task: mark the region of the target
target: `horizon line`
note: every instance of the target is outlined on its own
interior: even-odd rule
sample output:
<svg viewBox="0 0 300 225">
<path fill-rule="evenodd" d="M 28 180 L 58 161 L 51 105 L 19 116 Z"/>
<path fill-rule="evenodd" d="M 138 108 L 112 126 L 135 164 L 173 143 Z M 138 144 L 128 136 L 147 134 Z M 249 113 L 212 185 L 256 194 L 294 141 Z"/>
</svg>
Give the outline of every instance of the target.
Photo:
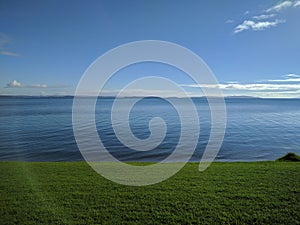
<svg viewBox="0 0 300 225">
<path fill-rule="evenodd" d="M 75 97 L 86 98 L 95 98 L 93 97 L 102 98 L 151 98 L 161 98 L 165 99 L 174 98 L 182 99 L 189 98 L 222 98 L 226 99 L 227 98 L 246 99 L 300 99 L 300 97 L 265 97 L 249 96 L 241 95 L 231 96 L 233 95 L 218 97 L 220 96 L 194 96 L 186 97 L 170 96 L 166 97 L 160 96 L 151 95 L 147 96 L 105 96 L 85 95 L 80 95 L 82 96 L 77 96 Z M 73 98 L 76 96 L 74 95 L 4 95 L 0 94 L 0 98 L 5 97 L 26 97 L 35 98 L 33 97 L 40 98 L 65 98 L 70 97 L 68 98 Z"/>
</svg>

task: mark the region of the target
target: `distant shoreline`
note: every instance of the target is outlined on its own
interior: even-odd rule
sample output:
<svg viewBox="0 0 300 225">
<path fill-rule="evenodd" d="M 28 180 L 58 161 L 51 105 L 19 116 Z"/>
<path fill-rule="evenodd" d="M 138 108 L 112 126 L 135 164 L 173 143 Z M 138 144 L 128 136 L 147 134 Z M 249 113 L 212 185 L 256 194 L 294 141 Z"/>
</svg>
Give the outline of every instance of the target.
<svg viewBox="0 0 300 225">
<path fill-rule="evenodd" d="M 68 99 L 73 99 L 75 96 L 71 95 L 60 96 L 56 95 L 42 96 L 20 95 L 0 95 L 0 98 L 12 98 L 31 99 L 36 99 L 34 98 L 41 99 L 57 98 Z M 248 96 L 224 96 L 224 99 L 259 99 L 274 100 L 278 99 L 279 100 L 300 100 L 300 98 L 267 98 Z M 142 98 L 155 98 L 174 99 L 185 99 L 185 97 L 170 97 L 150 96 L 125 96 L 123 97 L 117 97 L 119 98 L 127 99 Z M 212 99 L 217 98 L 221 98 L 219 97 L 210 97 L 201 96 L 197 97 L 190 97 L 193 99 L 205 99 L 209 98 Z M 116 97 L 117 96 L 99 96 L 96 98 L 105 99 L 115 99 Z M 77 98 L 94 98 L 97 96 L 76 96 Z"/>
</svg>

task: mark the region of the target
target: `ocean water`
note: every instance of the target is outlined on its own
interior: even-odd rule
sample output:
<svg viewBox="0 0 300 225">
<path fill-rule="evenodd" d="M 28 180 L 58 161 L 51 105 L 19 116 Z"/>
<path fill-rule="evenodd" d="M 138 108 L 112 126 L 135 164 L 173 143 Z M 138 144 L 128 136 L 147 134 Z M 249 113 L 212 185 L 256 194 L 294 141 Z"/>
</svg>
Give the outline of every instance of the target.
<svg viewBox="0 0 300 225">
<path fill-rule="evenodd" d="M 0 97 L 0 161 L 79 161 L 83 159 L 75 141 L 72 124 L 72 97 Z M 267 99 L 245 98 L 226 98 L 227 116 L 227 126 L 223 143 L 215 161 L 244 161 L 273 160 L 290 151 L 300 154 L 300 99 Z M 160 117 L 166 122 L 166 134 L 161 143 L 153 149 L 148 151 L 137 151 L 125 146 L 117 137 L 111 123 L 111 109 L 114 98 L 102 98 L 97 100 L 95 115 L 98 134 L 105 146 L 113 156 L 123 161 L 160 161 L 168 157 L 176 147 L 180 138 L 181 132 L 180 118 L 175 108 L 166 101 L 158 98 L 145 98 L 141 100 L 132 108 L 129 118 L 129 122 L 132 133 L 138 138 L 144 139 L 150 136 L 149 121 L 155 117 Z M 193 102 L 196 107 L 200 124 L 200 132 L 197 147 L 190 161 L 199 161 L 201 157 L 209 139 L 211 122 L 209 106 L 205 98 L 194 98 Z M 181 150 L 182 157 L 186 154 L 186 150 L 193 147 L 186 143 Z M 184 99 L 176 99 L 177 104 L 185 104 Z M 84 128 L 88 133 L 92 125 L 86 124 Z M 190 118 L 186 125 L 193 124 L 195 118 Z M 130 99 L 124 98 L 125 106 Z M 118 113 L 122 114 L 124 109 L 120 108 Z M 87 104 L 90 99 L 86 98 Z M 180 157 L 176 160 L 180 161 Z"/>
</svg>

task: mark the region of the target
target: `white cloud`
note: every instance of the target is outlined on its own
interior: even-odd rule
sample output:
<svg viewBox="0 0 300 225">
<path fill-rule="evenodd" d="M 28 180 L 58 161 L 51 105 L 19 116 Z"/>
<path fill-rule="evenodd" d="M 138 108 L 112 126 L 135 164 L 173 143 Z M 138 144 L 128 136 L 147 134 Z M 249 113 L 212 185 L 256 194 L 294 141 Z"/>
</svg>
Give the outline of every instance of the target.
<svg viewBox="0 0 300 225">
<path fill-rule="evenodd" d="M 296 78 L 300 78 L 300 75 L 292 74 L 286 74 L 288 75 L 284 75 L 283 77 L 290 78 L 291 77 Z"/>
<path fill-rule="evenodd" d="M 300 76 L 295 74 L 290 74 L 283 76 L 285 78 L 281 79 L 267 80 L 261 82 L 245 83 L 230 82 L 216 85 L 210 84 L 198 85 L 200 84 L 185 84 L 181 85 L 182 87 L 197 88 L 219 88 L 227 95 L 247 95 L 259 97 L 300 97 Z"/>
<path fill-rule="evenodd" d="M 260 20 L 262 20 L 272 18 L 276 16 L 276 14 L 264 14 L 257 16 L 253 16 L 253 19 Z"/>
<path fill-rule="evenodd" d="M 300 82 L 300 78 L 290 78 L 288 79 L 279 79 L 269 80 L 267 81 L 274 82 Z"/>
<path fill-rule="evenodd" d="M 17 57 L 22 55 L 20 55 L 20 54 L 12 52 L 6 51 L 0 51 L 0 55 L 11 56 Z"/>
<path fill-rule="evenodd" d="M 250 29 L 251 25 L 255 22 L 251 21 L 245 20 L 247 21 L 245 21 L 241 24 L 235 27 L 234 32 L 234 33 L 238 33 L 243 31 L 246 30 Z"/>
<path fill-rule="evenodd" d="M 290 83 L 299 82 L 300 84 L 300 75 L 292 74 L 288 74 L 283 76 L 282 75 L 283 79 L 271 79 L 263 81 L 261 82 L 275 82 Z"/>
<path fill-rule="evenodd" d="M 230 84 L 220 85 L 220 88 L 223 89 L 233 89 L 237 90 L 256 91 L 290 91 L 294 90 L 295 91 L 299 91 L 300 89 L 300 84 L 274 84 L 264 83 L 260 84 L 254 83 L 252 84 Z"/>
<path fill-rule="evenodd" d="M 260 83 L 253 83 L 247 84 L 235 83 L 232 83 L 228 84 L 224 84 L 212 85 L 208 84 L 204 85 L 199 85 L 195 84 L 189 85 L 181 85 L 184 87 L 190 87 L 199 88 L 197 87 L 206 88 L 219 88 L 225 90 L 233 90 L 252 91 L 285 91 L 283 90 L 290 91 L 295 90 L 300 91 L 300 83 L 298 84 L 280 84 Z"/>
<path fill-rule="evenodd" d="M 234 20 L 230 19 L 229 19 L 225 22 L 228 23 L 234 23 Z"/>
<path fill-rule="evenodd" d="M 278 3 L 267 9 L 263 10 L 264 14 L 253 16 L 252 19 L 257 20 L 267 20 L 271 18 L 277 17 L 282 10 L 286 9 L 300 7 L 300 0 L 285 0 Z M 246 30 L 253 30 L 255 31 L 260 30 L 264 30 L 267 28 L 274 27 L 281 23 L 285 23 L 285 20 L 277 19 L 274 21 L 262 21 L 256 22 L 252 20 L 248 17 L 248 19 L 244 20 L 242 24 L 237 25 L 234 29 L 234 33 L 238 33 L 243 31 Z M 250 11 L 246 11 L 243 15 L 247 15 Z"/>
<path fill-rule="evenodd" d="M 47 85 L 43 84 L 33 84 L 27 85 L 29 84 L 23 84 L 15 80 L 12 81 L 6 85 L 6 88 L 47 88 Z"/>
<path fill-rule="evenodd" d="M 266 98 L 300 98 L 300 92 L 298 91 L 287 91 L 271 92 L 262 92 L 256 91 L 258 92 L 252 92 L 251 96 L 255 97 Z"/>
<path fill-rule="evenodd" d="M 11 88 L 18 87 L 22 87 L 22 84 L 19 82 L 15 80 L 11 81 L 11 82 L 7 84 L 7 87 Z"/>
<path fill-rule="evenodd" d="M 217 85 L 213 84 L 206 84 L 202 85 L 196 84 L 185 84 L 179 85 L 185 88 L 187 95 L 196 97 L 203 96 L 203 92 L 198 88 L 209 89 L 209 94 L 212 88 L 220 88 L 223 92 L 225 96 L 240 96 L 267 97 L 290 98 L 300 98 L 300 75 L 291 73 L 283 76 L 278 79 L 270 79 L 247 83 L 240 83 L 236 81 L 230 81 L 225 83 L 221 83 Z M 65 86 L 50 86 L 38 84 L 23 84 L 15 80 L 14 80 L 5 86 L 8 87 L 2 89 L 2 94 L 0 88 L 0 94 L 21 95 L 74 95 L 73 89 L 70 89 Z M 122 97 L 144 97 L 148 96 L 169 97 L 185 97 L 184 93 L 179 92 L 176 90 L 159 87 L 150 87 L 146 89 L 139 87 L 122 90 Z M 115 96 L 120 93 L 121 90 L 115 89 L 117 90 L 103 90 L 101 95 L 106 96 Z M 78 95 L 89 96 L 93 96 L 98 94 L 98 90 L 86 90 Z"/>
<path fill-rule="evenodd" d="M 234 32 L 235 33 L 239 33 L 245 30 L 249 30 L 250 29 L 255 31 L 264 30 L 268 28 L 277 26 L 278 24 L 286 22 L 283 20 L 267 21 L 263 21 L 257 22 L 249 20 L 245 20 L 243 23 L 235 27 Z"/>
<path fill-rule="evenodd" d="M 20 54 L 13 52 L 7 50 L 7 46 L 12 43 L 11 39 L 6 35 L 2 33 L 0 33 L 0 55 L 11 56 L 16 57 L 20 56 Z"/>
<path fill-rule="evenodd" d="M 33 85 L 28 85 L 25 87 L 38 88 L 47 88 L 48 86 L 44 84 L 31 84 Z"/>
<path fill-rule="evenodd" d="M 290 7 L 293 6 L 293 2 L 288 0 L 289 1 L 285 1 L 281 2 L 266 10 L 266 12 L 274 12 L 274 11 L 278 12 L 282 11 L 282 10 Z"/>
<path fill-rule="evenodd" d="M 299 7 L 300 5 L 300 1 L 296 1 L 296 3 L 295 1 L 293 6 L 295 7 Z"/>
</svg>

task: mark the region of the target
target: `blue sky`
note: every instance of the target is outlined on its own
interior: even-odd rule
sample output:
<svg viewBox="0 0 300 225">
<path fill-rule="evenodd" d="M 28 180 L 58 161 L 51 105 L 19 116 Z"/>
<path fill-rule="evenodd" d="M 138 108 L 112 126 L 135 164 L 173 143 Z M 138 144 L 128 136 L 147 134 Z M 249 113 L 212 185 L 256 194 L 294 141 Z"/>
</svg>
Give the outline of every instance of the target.
<svg viewBox="0 0 300 225">
<path fill-rule="evenodd" d="M 237 0 L 219 1 L 215 0 L 205 1 L 96 1 L 27 1 L 1 0 L 0 8 L 0 94 L 19 95 L 72 95 L 83 73 L 92 62 L 107 51 L 119 45 L 134 41 L 145 40 L 161 40 L 174 42 L 188 48 L 197 54 L 205 61 L 215 74 L 225 95 L 246 95 L 262 97 L 300 97 L 300 4 L 299 0 L 274 1 L 270 0 L 264 1 L 257 0 L 241 2 Z M 130 68 L 126 68 L 116 75 L 107 85 L 107 95 L 114 94 L 131 80 L 147 75 L 162 75 L 176 82 L 192 95 L 196 96 L 200 95 L 198 86 L 176 69 L 156 64 L 144 64 Z M 135 96 L 139 92 L 146 95 L 164 90 L 154 90 L 152 85 L 148 86 L 146 91 L 132 90 Z"/>
</svg>

